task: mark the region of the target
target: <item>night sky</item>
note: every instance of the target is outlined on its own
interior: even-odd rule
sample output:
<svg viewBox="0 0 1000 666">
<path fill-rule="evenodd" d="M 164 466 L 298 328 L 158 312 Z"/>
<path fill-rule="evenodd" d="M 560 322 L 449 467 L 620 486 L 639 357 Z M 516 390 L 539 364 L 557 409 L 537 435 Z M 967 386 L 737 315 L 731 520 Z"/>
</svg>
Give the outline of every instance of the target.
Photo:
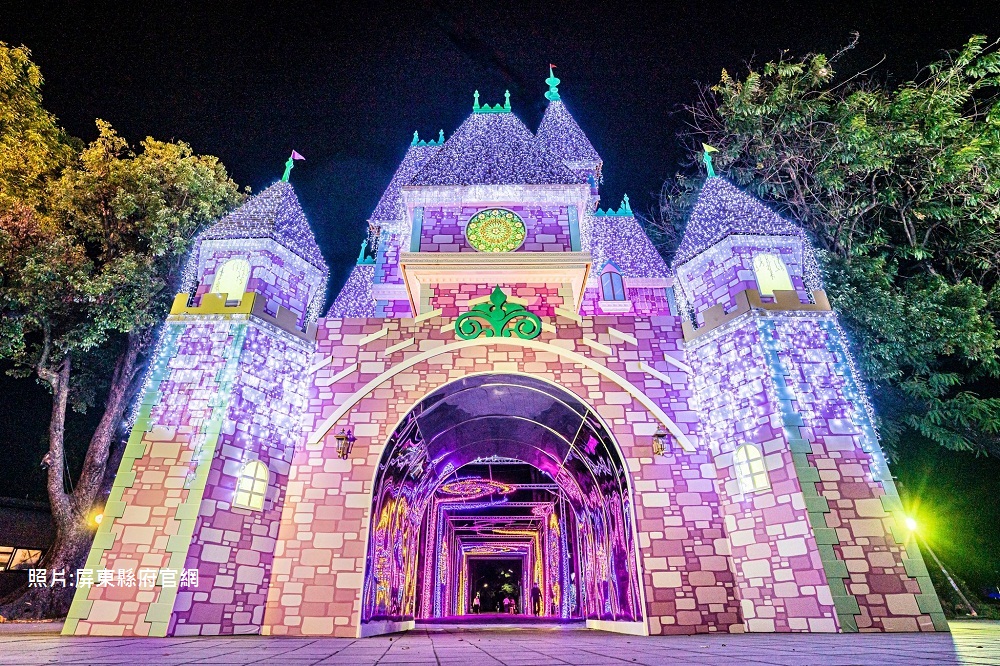
<svg viewBox="0 0 1000 666">
<path fill-rule="evenodd" d="M 96 136 L 94 118 L 106 119 L 133 144 L 147 136 L 188 141 L 196 152 L 219 156 L 235 180 L 256 192 L 278 179 L 293 147 L 308 159 L 297 163 L 291 177 L 331 268 L 331 289 L 336 293 L 355 259 L 368 217 L 415 131 L 430 139 L 442 128 L 448 137 L 471 111 L 473 89 L 479 89 L 483 103 L 503 102 L 504 89 L 510 89 L 512 108 L 533 131 L 542 116 L 548 63 L 556 63 L 561 96 L 604 160 L 603 206 L 616 206 L 627 191 L 637 212 L 652 208 L 663 180 L 682 168 L 677 134 L 685 120 L 678 107 L 695 96 L 695 82 L 715 83 L 723 68 L 741 74 L 747 61 L 764 63 L 788 49 L 793 55 L 816 51 L 832 54 L 860 31 L 860 44 L 841 61 L 840 72 L 853 72 L 879 63 L 878 76 L 893 82 L 908 80 L 945 49 L 958 48 L 975 32 L 1000 38 L 1000 3 L 921 2 L 703 2 L 638 4 L 586 2 L 352 4 L 279 2 L 224 6 L 219 3 L 134 3 L 32 2 L 20 7 L 0 3 L 0 41 L 29 47 L 45 78 L 44 102 L 70 133 L 89 141 Z M 949 517 L 984 549 L 997 533 L 997 499 L 987 496 L 995 491 L 1000 465 L 919 449 L 897 471 L 905 485 L 950 499 Z M 0 424 L 0 439 L 14 450 L 0 475 L 0 495 L 44 497 L 43 477 L 36 466 L 44 451 L 45 416 L 9 419 Z M 28 382 L 2 381 L 0 392 L 9 413 L 32 414 L 45 396 Z M 956 500 L 949 488 L 962 487 L 969 501 Z"/>
</svg>

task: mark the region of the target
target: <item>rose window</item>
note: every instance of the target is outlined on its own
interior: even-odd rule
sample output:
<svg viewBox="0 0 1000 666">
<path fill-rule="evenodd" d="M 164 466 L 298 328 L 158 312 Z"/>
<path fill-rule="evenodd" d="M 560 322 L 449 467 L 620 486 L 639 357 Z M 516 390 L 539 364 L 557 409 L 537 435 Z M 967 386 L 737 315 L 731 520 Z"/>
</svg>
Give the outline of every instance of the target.
<svg viewBox="0 0 1000 666">
<path fill-rule="evenodd" d="M 466 229 L 466 236 L 471 246 L 480 252 L 509 252 L 518 248 L 524 241 L 526 234 L 525 226 L 521 218 L 511 211 L 500 209 L 487 209 L 479 212 L 471 218 Z"/>
</svg>

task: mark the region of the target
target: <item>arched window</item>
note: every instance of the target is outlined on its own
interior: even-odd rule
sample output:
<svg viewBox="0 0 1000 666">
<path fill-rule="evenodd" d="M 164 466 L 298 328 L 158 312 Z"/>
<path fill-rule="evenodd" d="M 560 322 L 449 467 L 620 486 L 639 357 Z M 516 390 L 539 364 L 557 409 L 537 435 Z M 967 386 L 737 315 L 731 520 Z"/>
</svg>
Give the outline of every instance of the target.
<svg viewBox="0 0 1000 666">
<path fill-rule="evenodd" d="M 609 301 L 625 301 L 625 296 L 622 277 L 615 269 L 609 268 L 604 271 L 601 277 L 602 300 Z"/>
<path fill-rule="evenodd" d="M 262 510 L 269 482 L 269 470 L 260 460 L 254 460 L 246 463 L 241 469 L 233 505 L 237 507 L 255 510 Z"/>
<path fill-rule="evenodd" d="M 248 260 L 238 258 L 226 261 L 216 274 L 211 291 L 213 293 L 225 294 L 227 302 L 232 301 L 240 302 L 247 288 L 250 275 L 250 265 Z"/>
<path fill-rule="evenodd" d="M 753 261 L 754 272 L 760 295 L 774 297 L 774 290 L 794 290 L 787 268 L 781 258 L 777 254 L 765 253 L 754 256 Z"/>
<path fill-rule="evenodd" d="M 735 473 L 741 492 L 745 494 L 768 489 L 770 485 L 762 454 L 759 448 L 752 444 L 745 444 L 736 449 L 734 456 Z"/>
</svg>

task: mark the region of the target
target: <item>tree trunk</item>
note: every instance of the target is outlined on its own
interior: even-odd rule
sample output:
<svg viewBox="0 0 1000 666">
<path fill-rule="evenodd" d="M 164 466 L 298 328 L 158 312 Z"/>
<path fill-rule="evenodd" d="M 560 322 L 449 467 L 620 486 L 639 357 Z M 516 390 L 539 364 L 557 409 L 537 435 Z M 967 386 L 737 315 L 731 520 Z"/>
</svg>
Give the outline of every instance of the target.
<svg viewBox="0 0 1000 666">
<path fill-rule="evenodd" d="M 30 620 L 66 617 L 75 591 L 73 585 L 76 569 L 82 567 L 86 559 L 94 534 L 88 527 L 86 521 L 82 519 L 68 529 L 64 530 L 58 528 L 55 541 L 37 568 L 45 570 L 46 587 L 25 587 L 8 597 L 11 601 L 0 606 L 0 616 L 10 619 Z M 65 587 L 59 584 L 53 585 L 53 573 L 62 573 L 65 581 Z"/>
<path fill-rule="evenodd" d="M 129 334 L 124 348 L 116 361 L 102 417 L 91 439 L 84 462 L 82 472 L 73 495 L 74 503 L 85 512 L 92 507 L 104 476 L 108 455 L 114 438 L 122 422 L 139 354 L 143 347 L 146 336 L 140 332 Z"/>
<path fill-rule="evenodd" d="M 0 615 L 9 619 L 34 619 L 64 617 L 72 600 L 74 587 L 51 587 L 52 572 L 65 572 L 67 586 L 73 579 L 73 573 L 85 563 L 93 535 L 88 515 L 93 508 L 102 482 L 111 445 L 123 418 L 139 355 L 147 345 L 148 335 L 143 332 L 128 334 L 125 347 L 116 361 L 102 417 L 90 441 L 79 480 L 73 493 L 68 495 L 64 489 L 64 432 L 70 373 L 70 361 L 67 357 L 56 371 L 39 368 L 39 376 L 50 384 L 53 390 L 53 404 L 49 430 L 48 475 L 48 492 L 56 534 L 55 541 L 38 566 L 46 570 L 49 587 L 23 587 L 14 601 L 0 605 Z"/>
</svg>

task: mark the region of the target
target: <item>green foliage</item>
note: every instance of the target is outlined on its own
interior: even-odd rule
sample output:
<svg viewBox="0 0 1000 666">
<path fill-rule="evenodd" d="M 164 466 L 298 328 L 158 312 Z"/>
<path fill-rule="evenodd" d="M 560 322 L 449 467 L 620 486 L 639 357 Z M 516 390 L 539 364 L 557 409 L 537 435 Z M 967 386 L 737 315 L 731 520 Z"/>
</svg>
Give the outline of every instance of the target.
<svg viewBox="0 0 1000 666">
<path fill-rule="evenodd" d="M 18 376 L 40 375 L 70 356 L 74 366 L 72 404 L 81 409 L 92 403 L 111 374 L 124 335 L 146 335 L 164 316 L 177 289 L 184 256 L 197 232 L 243 200 L 241 194 L 216 157 L 195 155 L 188 144 L 145 139 L 136 153 L 106 122 L 97 120 L 98 138 L 89 145 L 67 136 L 41 104 L 41 74 L 27 50 L 0 43 L 0 358 L 13 362 Z"/>
<path fill-rule="evenodd" d="M 735 78 L 723 70 L 721 80 L 688 108 L 691 129 L 685 134 L 692 166 L 698 163 L 703 142 L 720 149 L 713 157 L 719 172 L 773 205 L 782 214 L 803 224 L 821 250 L 828 294 L 854 338 L 858 360 L 870 380 L 882 420 L 882 433 L 890 449 L 907 433 L 916 432 L 948 448 L 1000 454 L 1000 400 L 977 393 L 1000 375 L 997 288 L 1000 264 L 1000 52 L 983 37 L 974 37 L 960 50 L 927 67 L 918 78 L 892 89 L 862 72 L 836 84 L 833 66 L 844 51 L 829 59 L 821 54 L 782 58 Z M 665 186 L 658 229 L 668 229 L 685 216 L 697 183 L 686 177 Z"/>
<path fill-rule="evenodd" d="M 81 369 L 105 356 L 97 352 L 120 335 L 146 332 L 163 319 L 178 288 L 183 259 L 196 233 L 238 203 L 242 196 L 216 157 L 194 155 L 188 144 L 145 139 L 138 154 L 103 121 L 97 121 L 100 136 L 46 182 L 44 205 L 35 211 L 22 204 L 6 212 L 11 222 L 0 229 L 0 266 L 2 321 L 0 325 L 0 356 L 15 362 L 24 371 L 40 363 L 53 364 L 69 353 Z M 74 381 L 74 403 L 79 408 L 92 401 L 93 387 L 89 382 Z M 80 373 L 79 380 L 97 378 L 103 373 Z"/>
<path fill-rule="evenodd" d="M 73 154 L 72 142 L 57 125 L 54 117 L 42 107 L 40 91 L 43 80 L 39 69 L 30 59 L 30 52 L 23 47 L 13 48 L 0 41 L 0 207 L 6 208 L 18 200 L 30 207 L 39 205 L 43 196 L 46 178 L 59 171 Z"/>
</svg>

